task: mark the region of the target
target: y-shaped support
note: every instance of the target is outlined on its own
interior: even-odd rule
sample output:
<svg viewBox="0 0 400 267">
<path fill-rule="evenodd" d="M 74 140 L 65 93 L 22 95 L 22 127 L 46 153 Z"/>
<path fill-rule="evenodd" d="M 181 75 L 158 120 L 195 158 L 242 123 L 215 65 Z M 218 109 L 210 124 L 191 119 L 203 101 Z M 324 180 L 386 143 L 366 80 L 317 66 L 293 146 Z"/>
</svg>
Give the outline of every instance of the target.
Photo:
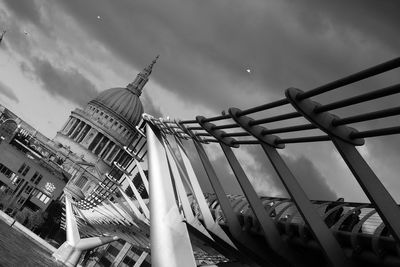
<svg viewBox="0 0 400 267">
<path fill-rule="evenodd" d="M 70 199 L 66 195 L 65 199 L 66 221 L 66 229 L 67 239 L 52 255 L 56 260 L 64 264 L 69 267 L 74 267 L 77 265 L 81 255 L 83 251 L 94 248 L 119 239 L 117 236 L 113 236 L 93 237 L 81 239 L 79 233 L 75 216 L 74 216 Z"/>
</svg>

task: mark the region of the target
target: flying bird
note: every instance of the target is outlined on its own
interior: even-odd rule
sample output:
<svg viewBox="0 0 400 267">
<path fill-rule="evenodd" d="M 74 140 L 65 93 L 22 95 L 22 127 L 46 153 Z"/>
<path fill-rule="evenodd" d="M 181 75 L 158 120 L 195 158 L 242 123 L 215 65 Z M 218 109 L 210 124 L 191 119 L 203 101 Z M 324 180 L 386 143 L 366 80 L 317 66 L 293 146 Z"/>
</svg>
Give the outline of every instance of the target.
<svg viewBox="0 0 400 267">
<path fill-rule="evenodd" d="M 247 68 L 249 69 L 246 69 L 247 74 L 248 73 L 251 73 L 251 69 Z"/>
<path fill-rule="evenodd" d="M 100 21 L 101 18 L 98 14 L 97 19 L 99 19 Z"/>
<path fill-rule="evenodd" d="M 4 30 L 1 35 L 0 38 L 0 45 L 2 41 L 6 32 L 6 30 Z"/>
</svg>

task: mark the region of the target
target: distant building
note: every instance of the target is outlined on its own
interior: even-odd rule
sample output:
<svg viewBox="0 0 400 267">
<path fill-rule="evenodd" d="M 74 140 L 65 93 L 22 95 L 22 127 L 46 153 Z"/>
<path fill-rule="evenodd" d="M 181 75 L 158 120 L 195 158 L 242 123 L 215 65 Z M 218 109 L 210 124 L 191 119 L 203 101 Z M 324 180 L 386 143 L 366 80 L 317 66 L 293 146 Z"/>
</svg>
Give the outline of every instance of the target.
<svg viewBox="0 0 400 267">
<path fill-rule="evenodd" d="M 61 147 L 68 148 L 74 155 L 80 159 L 77 163 L 81 165 L 90 175 L 74 176 L 70 182 L 71 188 L 76 186 L 80 188 L 84 196 L 91 194 L 98 182 L 105 179 L 104 174 L 110 173 L 117 180 L 121 177 L 123 173 L 112 166 L 117 163 L 123 166 L 128 163 L 131 157 L 123 148 L 129 145 L 136 137 L 137 132 L 136 127 L 140 121 L 143 111 L 143 107 L 139 98 L 145 85 L 148 81 L 156 60 L 155 59 L 152 63 L 139 73 L 133 82 L 124 87 L 111 88 L 102 92 L 94 99 L 88 102 L 84 109 L 77 108 L 73 111 L 65 124 L 55 137 L 54 142 Z M 76 193 L 76 187 L 73 191 Z"/>
<path fill-rule="evenodd" d="M 9 212 L 15 213 L 26 208 L 30 211 L 44 210 L 50 205 L 51 201 L 55 200 L 62 194 L 63 189 L 71 175 L 62 168 L 61 163 L 62 161 L 54 150 L 46 144 L 51 142 L 33 128 L 10 111 L 4 107 L 0 106 L 0 180 L 0 189 L 7 198 L 2 201 L 3 210 L 9 208 Z"/>
<path fill-rule="evenodd" d="M 124 174 L 116 165 L 124 167 L 131 162 L 132 155 L 124 149 L 137 138 L 138 132 L 136 127 L 142 119 L 143 107 L 139 98 L 156 62 L 157 57 L 151 64 L 138 74 L 133 82 L 124 87 L 111 88 L 102 92 L 94 99 L 88 102 L 84 109 L 76 108 L 53 140 L 49 139 L 4 107 L 0 107 L 0 137 L 4 136 L 0 140 L 0 189 L 11 193 L 11 197 L 5 207 L 11 209 L 15 212 L 25 209 L 32 211 L 45 210 L 53 200 L 59 198 L 66 190 L 76 201 L 90 195 L 99 183 L 106 179 L 107 174 L 119 181 Z M 123 246 L 126 254 L 118 256 L 120 263 L 124 264 L 136 261 L 136 254 L 131 250 L 125 249 L 131 246 L 123 240 L 108 245 L 96 262 L 112 262 L 110 254 L 118 253 Z M 143 197 L 147 197 L 141 180 L 137 174 L 133 181 L 135 185 Z"/>
</svg>

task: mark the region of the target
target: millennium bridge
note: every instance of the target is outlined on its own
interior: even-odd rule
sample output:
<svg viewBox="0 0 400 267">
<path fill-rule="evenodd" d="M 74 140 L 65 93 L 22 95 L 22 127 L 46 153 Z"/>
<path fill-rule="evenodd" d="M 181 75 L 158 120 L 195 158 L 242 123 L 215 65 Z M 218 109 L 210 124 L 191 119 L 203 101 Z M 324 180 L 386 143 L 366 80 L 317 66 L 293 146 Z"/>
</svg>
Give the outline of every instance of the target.
<svg viewBox="0 0 400 267">
<path fill-rule="evenodd" d="M 121 164 L 115 163 L 111 172 L 102 175 L 103 179 L 90 195 L 84 196 L 71 184 L 65 191 L 65 210 L 62 225 L 67 234 L 67 241 L 52 255 L 59 261 L 69 266 L 76 266 L 83 252 L 118 239 L 123 239 L 142 253 L 134 266 L 139 266 L 146 257 L 150 257 L 152 266 L 341 266 L 400 266 L 400 209 L 388 191 L 357 149 L 365 143 L 365 139 L 400 134 L 400 128 L 397 124 L 369 129 L 367 122 L 380 120 L 400 114 L 400 107 L 389 108 L 354 114 L 354 105 L 367 107 L 371 102 L 389 96 L 394 97 L 400 93 L 400 84 L 374 89 L 365 93 L 327 103 L 320 103 L 312 99 L 334 91 L 339 98 L 343 87 L 376 78 L 400 67 L 400 57 L 306 91 L 290 87 L 279 100 L 242 110 L 233 107 L 214 117 L 199 116 L 185 120 L 172 120 L 168 118 L 156 118 L 144 113 L 142 122 L 137 126 L 137 139 L 124 149 L 131 157 Z M 371 203 L 350 203 L 343 200 L 331 201 L 310 200 L 279 152 L 294 143 L 305 143 L 311 147 L 316 142 L 331 142 L 335 147 Z M 234 151 L 247 146 L 260 146 L 265 154 L 265 162 L 270 162 L 288 193 L 289 198 L 260 196 L 256 193 Z M 214 143 L 219 145 L 243 193 L 239 195 L 232 195 L 225 192 L 205 146 Z M 203 167 L 213 192 L 203 193 L 194 164 Z M 120 186 L 125 180 L 133 192 L 134 198 L 128 196 Z M 287 121 L 286 127 L 270 128 L 268 124 Z M 302 118 L 306 123 L 289 123 L 293 118 Z M 188 152 L 188 146 L 194 147 L 197 155 Z M 148 178 L 143 170 L 147 161 Z M 279 112 L 281 106 L 290 111 Z M 346 115 L 339 118 L 335 112 Z M 134 177 L 133 172 L 141 174 Z"/>
</svg>

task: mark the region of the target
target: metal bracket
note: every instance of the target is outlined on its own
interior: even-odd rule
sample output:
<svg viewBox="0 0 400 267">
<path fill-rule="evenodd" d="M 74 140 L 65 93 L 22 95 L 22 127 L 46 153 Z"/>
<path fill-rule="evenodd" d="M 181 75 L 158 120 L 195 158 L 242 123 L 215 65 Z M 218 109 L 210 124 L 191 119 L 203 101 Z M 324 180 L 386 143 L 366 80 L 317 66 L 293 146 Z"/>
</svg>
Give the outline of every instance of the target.
<svg viewBox="0 0 400 267">
<path fill-rule="evenodd" d="M 193 133 L 192 131 L 187 129 L 181 122 L 182 121 L 176 121 L 176 125 L 180 127 L 180 129 L 194 140 L 199 142 L 202 143 L 207 144 L 210 143 L 205 141 L 201 138 L 200 138 L 194 134 Z"/>
<path fill-rule="evenodd" d="M 277 136 L 273 135 L 265 135 L 264 136 L 263 131 L 267 130 L 266 128 L 262 126 L 256 125 L 251 126 L 250 122 L 255 120 L 247 116 L 241 116 L 237 114 L 240 114 L 241 110 L 237 108 L 229 108 L 229 113 L 234 121 L 238 124 L 244 129 L 261 142 L 271 146 L 275 148 L 279 148 L 282 149 L 286 146 L 283 144 L 276 144 L 276 141 L 281 139 Z"/>
<path fill-rule="evenodd" d="M 230 147 L 238 148 L 240 146 L 234 142 L 236 142 L 237 141 L 233 138 L 229 137 L 225 137 L 223 136 L 227 133 L 221 130 L 215 130 L 214 128 L 216 125 L 212 123 L 208 122 L 204 122 L 205 119 L 207 119 L 203 116 L 197 116 L 196 119 L 200 125 L 202 127 L 210 134 L 214 137 L 219 141 L 224 144 Z"/>
<path fill-rule="evenodd" d="M 326 132 L 330 136 L 334 136 L 348 143 L 358 146 L 364 145 L 365 142 L 363 138 L 350 138 L 350 135 L 359 132 L 355 129 L 344 125 L 333 126 L 331 122 L 339 118 L 339 117 L 328 112 L 315 113 L 314 111 L 316 107 L 320 106 L 322 105 L 318 103 L 309 99 L 298 100 L 298 96 L 305 92 L 301 90 L 296 88 L 288 88 L 285 92 L 286 97 L 295 109 L 300 113 L 308 120 L 319 127 L 322 131 Z"/>
</svg>

